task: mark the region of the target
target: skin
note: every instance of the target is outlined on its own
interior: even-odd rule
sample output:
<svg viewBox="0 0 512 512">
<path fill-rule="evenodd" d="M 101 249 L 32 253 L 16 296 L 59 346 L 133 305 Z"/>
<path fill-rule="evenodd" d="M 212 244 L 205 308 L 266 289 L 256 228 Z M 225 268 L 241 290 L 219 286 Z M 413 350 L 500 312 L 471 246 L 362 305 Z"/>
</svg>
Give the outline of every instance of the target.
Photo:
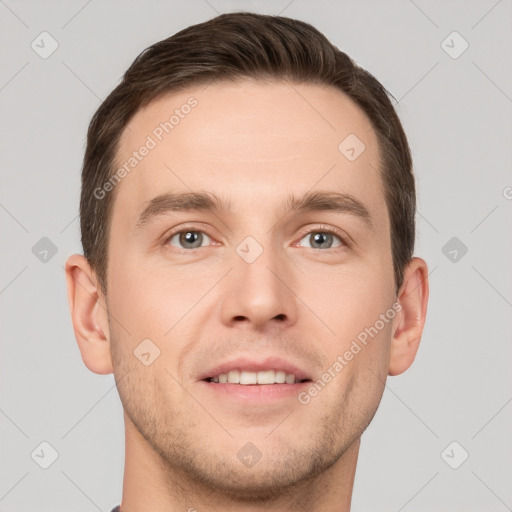
<svg viewBox="0 0 512 512">
<path fill-rule="evenodd" d="M 361 435 L 377 411 L 387 375 L 398 375 L 410 367 L 416 355 L 425 320 L 428 297 L 427 264 L 415 257 L 405 269 L 404 282 L 396 295 L 390 241 L 390 224 L 384 197 L 376 135 L 367 117 L 346 95 L 331 87 L 277 82 L 264 84 L 246 80 L 236 84 L 222 82 L 164 95 L 134 115 L 118 147 L 118 162 L 123 162 L 169 114 L 193 96 L 199 105 L 118 184 L 109 240 L 108 297 L 102 295 L 95 273 L 81 254 L 70 255 L 66 263 L 68 295 L 74 330 L 84 363 L 93 373 L 114 373 L 124 410 L 126 453 L 121 512 L 194 510 L 255 511 L 349 511 Z M 245 405 L 240 401 L 218 399 L 196 379 L 202 371 L 232 356 L 274 354 L 290 359 L 317 380 L 348 348 L 359 333 L 376 322 L 398 300 L 402 310 L 306 405 L 294 398 L 267 405 Z M 232 213 L 214 213 L 206 211 L 168 212 L 134 232 L 137 217 L 149 200 L 164 192 L 212 191 L 232 201 Z M 281 205 L 285 196 L 319 190 L 350 193 L 367 207 L 375 227 L 372 231 L 357 215 L 327 211 L 286 214 Z M 352 132 L 367 146 L 364 152 L 352 163 L 338 149 L 339 143 Z M 160 349 L 160 356 L 146 367 L 134 356 L 134 349 L 147 337 Z M 235 250 L 248 235 L 262 246 L 264 252 L 250 265 Z M 205 234 L 202 248 L 192 249 L 178 237 L 165 241 L 182 226 Z M 246 468 L 236 454 L 250 440 L 263 455 L 256 465 Z M 313 236 L 325 228 L 339 230 L 348 244 L 336 238 L 315 248 Z"/>
</svg>

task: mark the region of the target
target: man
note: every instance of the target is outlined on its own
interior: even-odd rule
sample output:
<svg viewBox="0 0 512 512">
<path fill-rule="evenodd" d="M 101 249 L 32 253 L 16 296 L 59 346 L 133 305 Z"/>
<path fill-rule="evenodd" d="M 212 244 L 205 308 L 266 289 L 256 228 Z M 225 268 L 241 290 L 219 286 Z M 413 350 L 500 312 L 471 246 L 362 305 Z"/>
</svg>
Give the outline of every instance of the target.
<svg viewBox="0 0 512 512">
<path fill-rule="evenodd" d="M 388 376 L 403 373 L 414 361 L 424 325 L 428 298 L 427 264 L 413 254 L 415 233 L 415 189 L 410 152 L 404 132 L 384 88 L 308 23 L 286 18 L 241 12 L 222 15 L 184 30 L 140 53 L 91 121 L 82 172 L 81 225 L 84 255 L 71 255 L 66 262 L 68 296 L 74 329 L 84 363 L 95 374 L 113 373 L 124 410 L 126 454 L 121 512 L 221 511 L 349 511 L 361 435 L 373 418 Z"/>
</svg>

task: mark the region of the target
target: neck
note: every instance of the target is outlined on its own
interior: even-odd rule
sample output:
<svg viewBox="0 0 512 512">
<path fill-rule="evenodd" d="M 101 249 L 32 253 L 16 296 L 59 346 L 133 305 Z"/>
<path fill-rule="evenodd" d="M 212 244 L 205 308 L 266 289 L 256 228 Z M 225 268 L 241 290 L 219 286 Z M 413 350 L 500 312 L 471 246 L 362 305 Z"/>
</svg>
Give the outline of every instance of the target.
<svg viewBox="0 0 512 512">
<path fill-rule="evenodd" d="M 185 471 L 178 471 L 163 460 L 125 415 L 125 461 L 121 512 L 137 512 L 141 510 L 150 510 L 154 512 L 205 512 L 222 510 L 224 512 L 252 512 L 264 509 L 268 512 L 306 511 L 311 512 L 349 512 L 361 438 L 357 438 L 337 461 L 323 472 L 297 483 L 278 494 L 274 493 L 269 497 L 248 500 L 228 496 L 191 478 Z"/>
</svg>

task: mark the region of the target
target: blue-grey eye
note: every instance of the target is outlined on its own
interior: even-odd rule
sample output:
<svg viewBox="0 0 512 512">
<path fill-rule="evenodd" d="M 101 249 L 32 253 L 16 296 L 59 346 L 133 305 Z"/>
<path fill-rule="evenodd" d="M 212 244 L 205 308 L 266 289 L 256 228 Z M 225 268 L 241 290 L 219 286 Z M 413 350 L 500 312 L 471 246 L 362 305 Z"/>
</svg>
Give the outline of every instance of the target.
<svg viewBox="0 0 512 512">
<path fill-rule="evenodd" d="M 316 249 L 326 249 L 333 248 L 333 239 L 338 239 L 340 243 L 334 247 L 339 247 L 343 245 L 341 239 L 338 235 L 324 231 L 314 231 L 309 233 L 301 239 L 301 241 L 307 239 L 310 241 L 310 245 L 305 246 L 310 247 Z"/>
<path fill-rule="evenodd" d="M 210 242 L 206 244 L 207 246 L 211 242 L 210 237 L 204 233 L 200 231 L 188 230 L 184 230 L 174 234 L 168 239 L 168 243 L 176 247 L 187 249 L 193 249 L 197 248 L 202 247 L 205 240 L 210 240 Z M 172 243 L 176 238 L 179 245 Z"/>
</svg>

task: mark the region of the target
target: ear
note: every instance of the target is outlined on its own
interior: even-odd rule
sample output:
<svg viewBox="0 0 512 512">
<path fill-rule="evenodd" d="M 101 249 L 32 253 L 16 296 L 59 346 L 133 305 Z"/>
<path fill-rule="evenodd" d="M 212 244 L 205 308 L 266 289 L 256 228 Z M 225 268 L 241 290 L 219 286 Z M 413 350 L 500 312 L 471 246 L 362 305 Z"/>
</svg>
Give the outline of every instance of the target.
<svg viewBox="0 0 512 512">
<path fill-rule="evenodd" d="M 404 279 L 398 294 L 398 301 L 401 305 L 401 309 L 395 320 L 393 327 L 393 336 L 391 342 L 389 368 L 388 372 L 390 376 L 399 375 L 411 366 L 416 356 L 425 322 L 429 292 L 427 263 L 422 259 L 414 257 L 404 270 Z"/>
<path fill-rule="evenodd" d="M 113 367 L 110 352 L 110 336 L 106 301 L 103 296 L 95 275 L 86 258 L 79 254 L 73 254 L 66 261 L 65 265 L 68 301 L 75 335 L 83 361 L 87 368 L 93 372 L 99 374 L 113 373 Z"/>
</svg>

